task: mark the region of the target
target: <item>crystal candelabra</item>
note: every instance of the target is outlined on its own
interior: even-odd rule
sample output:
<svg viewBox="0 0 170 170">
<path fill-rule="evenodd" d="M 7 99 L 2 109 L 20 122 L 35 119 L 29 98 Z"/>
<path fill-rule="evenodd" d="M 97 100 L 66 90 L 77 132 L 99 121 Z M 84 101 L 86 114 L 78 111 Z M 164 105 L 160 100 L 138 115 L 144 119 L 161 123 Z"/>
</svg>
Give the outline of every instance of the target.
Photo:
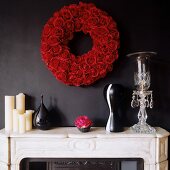
<svg viewBox="0 0 170 170">
<path fill-rule="evenodd" d="M 138 114 L 138 123 L 132 126 L 131 129 L 137 133 L 155 133 L 156 130 L 152 127 L 149 125 L 148 125 L 146 121 L 148 116 L 147 115 L 146 108 L 153 108 L 153 102 L 152 91 L 148 90 L 150 86 L 150 75 L 148 59 L 152 56 L 156 54 L 155 52 L 136 52 L 138 53 L 134 53 L 127 55 L 130 57 L 135 57 L 137 68 L 136 66 L 136 70 L 134 73 L 134 83 L 136 88 L 137 89 L 133 91 L 131 105 L 132 108 L 139 107 L 140 107 Z"/>
</svg>

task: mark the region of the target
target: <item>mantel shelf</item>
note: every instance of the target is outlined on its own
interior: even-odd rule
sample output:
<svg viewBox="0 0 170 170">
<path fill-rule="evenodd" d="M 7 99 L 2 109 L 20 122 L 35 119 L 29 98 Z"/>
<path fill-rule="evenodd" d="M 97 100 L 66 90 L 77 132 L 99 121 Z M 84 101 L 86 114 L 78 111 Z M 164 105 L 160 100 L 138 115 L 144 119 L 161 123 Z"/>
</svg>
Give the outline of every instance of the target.
<svg viewBox="0 0 170 170">
<path fill-rule="evenodd" d="M 124 132 L 114 133 L 107 133 L 104 127 L 92 127 L 90 132 L 84 133 L 80 132 L 76 127 L 59 127 L 50 130 L 44 131 L 36 129 L 30 131 L 23 134 L 15 133 L 7 133 L 4 129 L 0 130 L 0 169 L 7 170 L 19 170 L 21 160 L 25 158 L 142 158 L 144 161 L 144 170 L 168 170 L 168 140 L 169 132 L 159 127 L 156 127 L 156 133 L 152 134 L 141 134 L 135 133 L 129 128 L 125 128 Z"/>
<path fill-rule="evenodd" d="M 160 138 L 164 137 L 169 136 L 169 132 L 159 127 L 156 127 L 156 133 L 152 134 L 143 134 L 135 133 L 129 128 L 124 128 L 126 129 L 122 132 L 116 133 L 108 133 L 105 129 L 104 127 L 92 127 L 90 132 L 84 133 L 80 132 L 76 127 L 59 127 L 53 129 L 44 131 L 36 129 L 34 129 L 31 131 L 27 132 L 23 134 L 15 133 L 11 133 L 5 132 L 5 130 L 4 129 L 0 130 L 0 136 L 4 136 L 14 138 L 22 138 L 37 137 L 41 137 L 52 138 L 50 137 L 57 138 L 114 138 L 119 137 L 138 138 L 147 138 L 145 137 L 152 138 Z"/>
</svg>

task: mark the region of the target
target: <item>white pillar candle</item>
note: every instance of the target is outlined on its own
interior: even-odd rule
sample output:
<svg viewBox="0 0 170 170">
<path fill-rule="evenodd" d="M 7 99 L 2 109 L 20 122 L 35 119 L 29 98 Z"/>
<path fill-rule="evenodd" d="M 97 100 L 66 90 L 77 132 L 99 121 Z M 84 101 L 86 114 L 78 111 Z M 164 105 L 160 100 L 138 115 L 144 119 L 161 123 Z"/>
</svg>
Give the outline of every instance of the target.
<svg viewBox="0 0 170 170">
<path fill-rule="evenodd" d="M 32 130 L 32 118 L 33 110 L 26 110 L 26 131 L 28 131 Z"/>
<path fill-rule="evenodd" d="M 25 95 L 23 93 L 19 93 L 16 97 L 16 108 L 19 112 L 20 114 L 24 114 L 25 112 Z"/>
<path fill-rule="evenodd" d="M 26 131 L 26 115 L 24 114 L 19 114 L 19 133 L 25 133 Z"/>
<path fill-rule="evenodd" d="M 13 132 L 18 132 L 19 130 L 19 111 L 17 109 L 13 109 Z"/>
<path fill-rule="evenodd" d="M 12 131 L 13 127 L 13 117 L 12 119 L 13 114 L 12 114 L 13 112 L 15 100 L 14 96 L 5 96 L 5 130 L 8 131 Z"/>
<path fill-rule="evenodd" d="M 137 60 L 138 64 L 138 73 L 141 74 L 142 72 L 142 66 L 141 59 L 139 59 Z"/>
</svg>

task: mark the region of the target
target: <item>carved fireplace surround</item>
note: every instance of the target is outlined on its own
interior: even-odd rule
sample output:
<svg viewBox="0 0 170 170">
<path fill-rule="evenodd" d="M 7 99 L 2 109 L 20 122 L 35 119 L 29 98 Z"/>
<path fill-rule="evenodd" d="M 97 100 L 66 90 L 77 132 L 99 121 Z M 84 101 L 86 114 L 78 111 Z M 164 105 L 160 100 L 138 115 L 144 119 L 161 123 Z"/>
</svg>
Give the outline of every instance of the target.
<svg viewBox="0 0 170 170">
<path fill-rule="evenodd" d="M 28 132 L 24 134 L 7 133 L 3 130 L 0 130 L 0 170 L 20 170 L 20 162 L 25 158 L 142 158 L 144 161 L 144 170 L 168 170 L 168 140 L 169 132 L 163 129 L 158 127 L 156 134 L 136 134 L 128 129 L 121 133 L 107 133 L 104 128 L 100 128 L 94 127 L 91 132 L 85 133 L 80 133 L 76 128 L 68 127 L 63 128 L 58 128 L 47 131 L 43 131 L 35 130 Z"/>
</svg>

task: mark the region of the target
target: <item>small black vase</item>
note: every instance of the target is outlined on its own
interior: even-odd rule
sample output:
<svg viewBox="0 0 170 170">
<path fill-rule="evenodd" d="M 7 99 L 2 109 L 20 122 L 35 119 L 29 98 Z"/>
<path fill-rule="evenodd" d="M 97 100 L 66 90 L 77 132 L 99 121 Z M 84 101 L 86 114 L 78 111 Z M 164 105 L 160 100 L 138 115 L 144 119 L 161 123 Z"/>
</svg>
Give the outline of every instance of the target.
<svg viewBox="0 0 170 170">
<path fill-rule="evenodd" d="M 41 103 L 40 105 L 35 113 L 33 123 L 35 127 L 41 130 L 49 130 L 51 128 L 50 115 L 43 102 L 43 94 L 41 97 Z"/>
<path fill-rule="evenodd" d="M 90 131 L 91 126 L 84 128 L 78 128 L 80 132 L 85 133 Z"/>
<path fill-rule="evenodd" d="M 118 84 L 108 84 L 110 85 L 106 85 L 104 89 L 104 96 L 106 100 L 109 107 L 110 114 L 108 119 L 106 127 L 106 131 L 111 132 L 119 132 L 123 131 L 122 115 L 124 102 L 125 96 L 124 91 L 124 87 L 122 85 Z"/>
</svg>

